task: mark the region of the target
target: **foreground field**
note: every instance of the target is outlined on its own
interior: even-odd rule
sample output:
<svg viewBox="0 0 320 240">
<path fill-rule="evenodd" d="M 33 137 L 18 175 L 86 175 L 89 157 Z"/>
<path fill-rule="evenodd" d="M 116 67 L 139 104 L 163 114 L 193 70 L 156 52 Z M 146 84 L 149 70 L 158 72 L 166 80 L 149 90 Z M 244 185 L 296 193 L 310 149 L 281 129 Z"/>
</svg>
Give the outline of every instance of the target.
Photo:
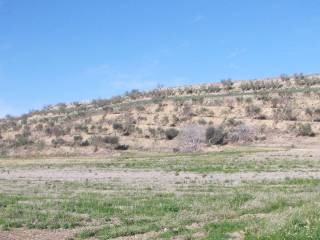
<svg viewBox="0 0 320 240">
<path fill-rule="evenodd" d="M 320 156 L 318 151 L 299 149 L 241 148 L 235 149 L 231 148 L 218 152 L 197 154 L 157 155 L 129 155 L 111 158 L 45 159 L 0 159 L 0 239 L 163 239 L 320 239 L 320 231 Z"/>
</svg>

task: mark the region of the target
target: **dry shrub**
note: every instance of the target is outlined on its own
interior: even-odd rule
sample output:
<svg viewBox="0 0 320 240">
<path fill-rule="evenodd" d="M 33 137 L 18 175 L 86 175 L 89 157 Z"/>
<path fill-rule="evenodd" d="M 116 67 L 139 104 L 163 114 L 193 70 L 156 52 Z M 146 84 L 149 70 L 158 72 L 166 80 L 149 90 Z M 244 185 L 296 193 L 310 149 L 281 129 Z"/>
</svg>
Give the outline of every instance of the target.
<svg viewBox="0 0 320 240">
<path fill-rule="evenodd" d="M 203 126 L 196 124 L 189 124 L 184 126 L 181 130 L 179 135 L 180 151 L 185 152 L 190 152 L 199 151 L 201 147 L 201 146 L 205 141 L 205 129 Z"/>
<path fill-rule="evenodd" d="M 247 125 L 242 123 L 242 124 L 236 126 L 228 132 L 228 140 L 231 142 L 236 143 L 234 142 L 242 143 L 246 143 L 251 142 L 256 138 L 257 134 L 257 133 L 256 129 Z"/>
</svg>

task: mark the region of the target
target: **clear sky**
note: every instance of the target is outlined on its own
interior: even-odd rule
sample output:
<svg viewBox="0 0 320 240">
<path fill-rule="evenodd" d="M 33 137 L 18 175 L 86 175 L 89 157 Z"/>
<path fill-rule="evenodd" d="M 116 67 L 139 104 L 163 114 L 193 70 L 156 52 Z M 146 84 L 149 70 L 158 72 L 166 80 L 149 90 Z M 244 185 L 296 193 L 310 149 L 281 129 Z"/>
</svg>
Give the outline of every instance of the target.
<svg viewBox="0 0 320 240">
<path fill-rule="evenodd" d="M 312 73 L 320 72 L 320 0 L 199 0 L 0 0 L 0 114 L 18 114 L 50 104 L 110 97 L 131 89 L 148 89 L 160 84 L 168 86 L 218 81 L 223 78 L 242 79 L 263 77 L 295 72 Z"/>
</svg>

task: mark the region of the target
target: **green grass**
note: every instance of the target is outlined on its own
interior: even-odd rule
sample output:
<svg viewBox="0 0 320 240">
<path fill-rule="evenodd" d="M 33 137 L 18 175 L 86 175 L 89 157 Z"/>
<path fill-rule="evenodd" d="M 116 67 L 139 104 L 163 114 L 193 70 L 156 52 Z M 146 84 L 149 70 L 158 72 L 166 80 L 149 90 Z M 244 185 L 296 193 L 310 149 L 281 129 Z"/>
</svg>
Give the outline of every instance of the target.
<svg viewBox="0 0 320 240">
<path fill-rule="evenodd" d="M 0 224 L 3 229 L 15 228 L 24 226 L 29 228 L 46 229 L 50 229 L 65 228 L 63 229 L 73 228 L 82 224 L 81 221 L 82 221 L 81 217 L 74 216 L 66 212 L 56 208 L 56 203 L 50 200 L 31 198 L 27 196 L 20 196 L 0 194 Z"/>
<path fill-rule="evenodd" d="M 122 191 L 116 192 L 97 193 L 95 189 L 110 189 L 103 187 L 103 183 L 98 184 L 78 183 L 67 184 L 62 182 L 57 187 L 72 194 L 62 193 L 60 197 L 55 196 L 54 191 L 49 189 L 46 194 L 46 198 L 36 195 L 13 195 L 1 193 L 0 198 L 0 224 L 3 229 L 22 227 L 44 229 L 71 228 L 87 225 L 98 224 L 98 228 L 94 230 L 87 230 L 79 233 L 78 238 L 86 238 L 92 236 L 103 239 L 147 233 L 152 231 L 159 232 L 156 239 L 170 239 L 175 236 L 182 236 L 193 240 L 193 235 L 198 232 L 205 232 L 205 239 L 227 239 L 228 234 L 240 231 L 249 239 L 301 239 L 310 235 L 311 237 L 304 239 L 318 239 L 314 236 L 319 236 L 318 217 L 320 217 L 319 206 L 314 204 L 320 196 L 318 192 L 318 186 L 311 182 L 306 181 L 302 184 L 292 185 L 292 181 L 282 182 L 259 183 L 255 182 L 246 183 L 236 186 L 228 186 L 221 184 L 189 185 L 187 190 L 178 187 L 175 192 L 169 193 L 149 190 L 124 187 Z M 290 215 L 288 219 L 275 225 L 271 230 L 262 223 L 278 216 L 285 216 Z M 199 229 L 191 229 L 187 227 L 194 223 L 203 223 Z M 302 194 L 288 193 L 287 187 L 292 187 Z M 305 185 L 312 187 L 312 191 L 304 192 Z M 250 205 L 256 201 L 261 201 L 261 206 Z M 305 224 L 309 224 L 311 228 L 306 228 Z M 298 235 L 296 228 L 301 228 Z M 290 233 L 290 238 L 284 238 L 281 236 L 289 236 Z M 258 217 L 261 213 L 263 217 Z"/>
</svg>

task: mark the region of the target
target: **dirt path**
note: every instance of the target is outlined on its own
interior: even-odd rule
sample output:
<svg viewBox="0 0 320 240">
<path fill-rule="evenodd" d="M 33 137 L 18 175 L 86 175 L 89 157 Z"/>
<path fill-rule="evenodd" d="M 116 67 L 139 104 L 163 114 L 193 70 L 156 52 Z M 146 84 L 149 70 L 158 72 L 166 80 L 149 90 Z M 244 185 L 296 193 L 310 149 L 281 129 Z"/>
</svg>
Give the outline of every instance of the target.
<svg viewBox="0 0 320 240">
<path fill-rule="evenodd" d="M 62 239 L 67 239 L 72 237 L 77 232 L 74 230 L 59 230 L 61 229 L 55 230 L 47 230 L 27 229 L 12 229 L 9 231 L 0 231 L 0 240 L 52 240 L 57 239 L 55 240 Z"/>
<path fill-rule="evenodd" d="M 223 182 L 227 181 L 236 182 L 240 182 L 244 180 L 249 181 L 278 180 L 283 180 L 289 178 L 311 178 L 320 179 L 320 171 L 312 171 L 311 169 L 307 169 L 292 171 L 255 172 L 218 173 L 203 174 L 182 172 L 178 174 L 174 172 L 169 172 L 150 170 L 151 171 L 131 170 L 112 170 L 90 169 L 91 170 L 66 168 L 64 169 L 17 169 L 0 172 L 0 179 L 11 180 L 49 181 L 84 181 L 88 180 L 93 181 L 117 181 L 125 183 L 150 183 L 173 184 L 178 181 L 194 181 L 199 182 L 204 181 Z"/>
</svg>

